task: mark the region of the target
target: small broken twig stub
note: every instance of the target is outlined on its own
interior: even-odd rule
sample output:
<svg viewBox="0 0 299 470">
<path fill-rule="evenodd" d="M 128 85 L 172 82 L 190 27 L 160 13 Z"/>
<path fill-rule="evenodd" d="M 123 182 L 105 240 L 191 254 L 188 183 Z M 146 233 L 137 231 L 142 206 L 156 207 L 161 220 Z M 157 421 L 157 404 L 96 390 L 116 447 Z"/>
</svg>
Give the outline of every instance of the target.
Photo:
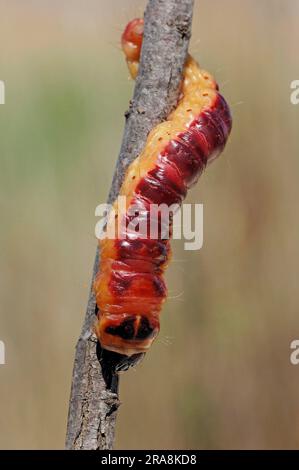
<svg viewBox="0 0 299 470">
<path fill-rule="evenodd" d="M 148 133 L 155 125 L 164 120 L 177 103 L 182 73 L 191 34 L 191 25 L 194 0 L 149 0 L 145 14 L 144 34 L 139 73 L 137 78 L 133 97 L 129 109 L 126 113 L 126 121 L 123 139 L 107 203 L 112 203 L 118 194 L 128 165 L 139 155 L 145 143 Z M 95 320 L 96 304 L 92 288 L 89 295 L 85 319 L 76 348 L 68 420 L 66 443 L 66 449 L 112 449 L 113 445 L 117 410 L 119 405 L 118 392 L 118 377 L 109 361 L 109 355 L 99 363 L 100 347 L 93 332 L 93 325 Z M 93 271 L 92 282 L 97 272 L 100 253 L 97 249 Z"/>
</svg>

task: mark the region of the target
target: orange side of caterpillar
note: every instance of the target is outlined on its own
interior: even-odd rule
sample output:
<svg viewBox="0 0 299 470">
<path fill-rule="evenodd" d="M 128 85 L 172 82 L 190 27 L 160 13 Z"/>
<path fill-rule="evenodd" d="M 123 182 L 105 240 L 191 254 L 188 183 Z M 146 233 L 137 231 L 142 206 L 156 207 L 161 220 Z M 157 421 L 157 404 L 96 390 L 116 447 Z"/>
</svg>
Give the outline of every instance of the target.
<svg viewBox="0 0 299 470">
<path fill-rule="evenodd" d="M 96 326 L 96 333 L 102 348 L 128 356 L 146 352 L 159 332 L 159 315 L 167 294 L 164 278 L 164 272 L 170 258 L 170 242 L 161 235 L 154 239 L 148 237 L 138 238 L 127 228 L 131 218 L 130 211 L 131 207 L 137 207 L 149 224 L 151 204 L 165 204 L 169 206 L 182 203 L 190 187 L 196 183 L 204 168 L 220 154 L 225 145 L 231 129 L 232 121 L 228 105 L 219 92 L 217 83 L 209 73 L 201 69 L 192 57 L 188 56 L 183 73 L 181 97 L 176 108 L 165 121 L 158 125 L 150 132 L 143 150 L 139 156 L 129 167 L 119 194 L 126 197 L 125 229 L 123 233 L 116 233 L 116 239 L 106 238 L 100 241 L 101 257 L 98 274 L 94 284 L 97 305 L 99 310 Z M 143 20 L 135 19 L 128 24 L 122 36 L 122 45 L 132 77 L 137 76 L 143 33 Z M 108 217 L 107 227 L 114 223 L 115 214 L 120 215 L 115 201 L 114 210 Z"/>
</svg>

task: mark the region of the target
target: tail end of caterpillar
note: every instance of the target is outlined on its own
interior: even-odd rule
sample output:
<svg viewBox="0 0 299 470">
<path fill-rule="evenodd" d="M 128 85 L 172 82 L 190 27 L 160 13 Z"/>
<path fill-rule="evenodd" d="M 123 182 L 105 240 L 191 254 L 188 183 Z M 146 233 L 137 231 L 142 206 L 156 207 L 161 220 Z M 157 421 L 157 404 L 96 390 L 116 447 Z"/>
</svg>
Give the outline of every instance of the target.
<svg viewBox="0 0 299 470">
<path fill-rule="evenodd" d="M 122 48 L 125 55 L 130 73 L 133 79 L 135 79 L 137 75 L 142 43 L 143 37 L 144 24 L 144 20 L 140 18 L 136 18 L 128 23 L 122 35 L 121 42 Z"/>
</svg>

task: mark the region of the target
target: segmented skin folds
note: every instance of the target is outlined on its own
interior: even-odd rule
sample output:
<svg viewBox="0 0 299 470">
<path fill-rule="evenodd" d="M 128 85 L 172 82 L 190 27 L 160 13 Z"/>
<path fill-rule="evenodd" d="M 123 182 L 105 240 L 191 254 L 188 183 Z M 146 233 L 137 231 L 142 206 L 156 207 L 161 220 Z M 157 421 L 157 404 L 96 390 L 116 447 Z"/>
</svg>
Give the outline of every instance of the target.
<svg viewBox="0 0 299 470">
<path fill-rule="evenodd" d="M 128 356 L 135 354 L 146 352 L 159 332 L 159 315 L 167 294 L 163 275 L 171 256 L 169 240 L 162 233 L 163 220 L 158 212 L 158 236 L 152 240 L 149 235 L 136 238 L 136 234 L 128 228 L 128 223 L 132 218 L 131 209 L 137 207 L 140 211 L 140 217 L 150 224 L 150 204 L 165 204 L 169 206 L 182 203 L 188 191 L 197 181 L 203 171 L 223 150 L 231 130 L 232 120 L 228 105 L 218 90 L 218 85 L 209 73 L 201 69 L 192 57 L 188 56 L 183 73 L 180 99 L 176 108 L 168 117 L 166 121 L 156 126 L 149 134 L 144 148 L 139 157 L 129 166 L 119 194 L 126 197 L 125 227 L 118 231 L 115 239 L 100 239 L 101 259 L 94 286 L 98 311 L 98 317 L 95 329 L 102 348 Z M 143 34 L 143 19 L 134 19 L 127 26 L 122 36 L 122 46 L 133 79 L 137 74 Z M 117 200 L 114 205 L 114 213 L 108 216 L 107 228 L 113 223 L 119 214 Z"/>
</svg>

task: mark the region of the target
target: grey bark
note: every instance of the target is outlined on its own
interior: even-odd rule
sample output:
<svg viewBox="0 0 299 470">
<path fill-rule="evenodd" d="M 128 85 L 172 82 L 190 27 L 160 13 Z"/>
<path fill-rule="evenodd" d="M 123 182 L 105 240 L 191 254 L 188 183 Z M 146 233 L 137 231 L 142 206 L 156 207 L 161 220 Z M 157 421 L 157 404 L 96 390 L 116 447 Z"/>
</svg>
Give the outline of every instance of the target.
<svg viewBox="0 0 299 470">
<path fill-rule="evenodd" d="M 146 9 L 144 35 L 139 72 L 129 110 L 125 113 L 126 121 L 121 149 L 117 162 L 108 201 L 112 203 L 118 194 L 128 165 L 138 156 L 144 145 L 149 131 L 158 123 L 164 120 L 177 103 L 182 72 L 189 45 L 194 0 L 149 0 Z M 112 449 L 114 438 L 117 410 L 120 404 L 118 396 L 118 376 L 110 367 L 109 360 L 100 366 L 97 341 L 92 329 L 95 319 L 96 304 L 94 294 L 91 287 L 84 324 L 76 348 L 69 409 L 66 442 L 66 449 Z M 97 271 L 100 253 L 97 249 L 93 271 L 92 282 Z"/>
</svg>

